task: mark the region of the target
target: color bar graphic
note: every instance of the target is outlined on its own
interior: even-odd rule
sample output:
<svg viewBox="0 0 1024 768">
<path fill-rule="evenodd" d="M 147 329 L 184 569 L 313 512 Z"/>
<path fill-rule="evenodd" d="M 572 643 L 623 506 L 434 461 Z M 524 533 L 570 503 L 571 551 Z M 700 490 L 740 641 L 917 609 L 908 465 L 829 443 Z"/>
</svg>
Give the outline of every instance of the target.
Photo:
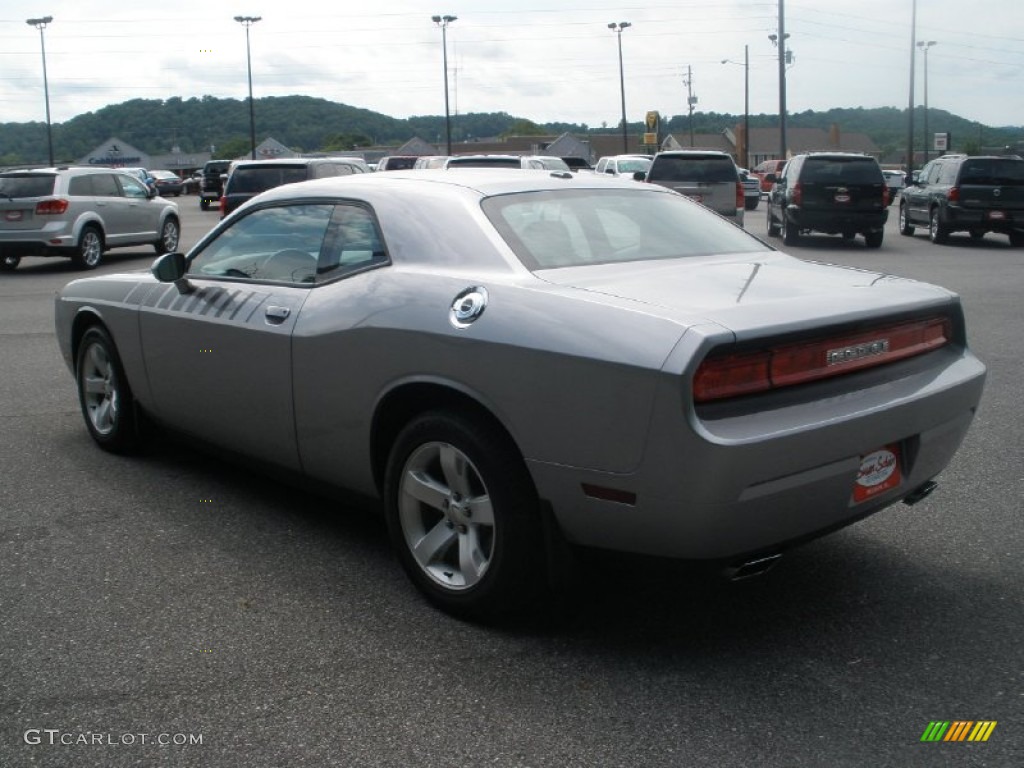
<svg viewBox="0 0 1024 768">
<path fill-rule="evenodd" d="M 920 739 L 921 742 L 961 742 L 965 741 L 978 742 L 988 741 L 998 721 L 930 721 Z"/>
</svg>

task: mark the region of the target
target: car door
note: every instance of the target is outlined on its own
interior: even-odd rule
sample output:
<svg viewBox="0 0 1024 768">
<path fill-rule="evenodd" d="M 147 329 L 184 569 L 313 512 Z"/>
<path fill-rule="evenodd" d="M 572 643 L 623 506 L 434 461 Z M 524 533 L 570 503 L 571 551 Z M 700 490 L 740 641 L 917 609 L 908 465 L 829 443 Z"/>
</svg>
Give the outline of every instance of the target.
<svg viewBox="0 0 1024 768">
<path fill-rule="evenodd" d="M 150 194 L 144 183 L 126 174 L 118 174 L 94 178 L 94 185 L 103 185 L 106 209 L 105 220 L 109 217 L 110 221 L 107 225 L 106 241 L 108 246 L 131 245 L 155 241 L 158 237 L 160 206 L 151 204 Z"/>
<path fill-rule="evenodd" d="M 918 176 L 918 181 L 908 185 L 902 192 L 908 222 L 916 224 L 927 224 L 929 220 L 929 184 L 934 182 L 937 177 L 941 164 L 939 160 L 934 160 L 924 166 Z"/>
<path fill-rule="evenodd" d="M 314 282 L 334 206 L 330 203 L 282 204 L 258 208 L 228 225 L 191 257 L 185 283 L 159 285 L 140 307 L 140 332 L 155 414 L 171 426 L 237 452 L 292 469 L 299 469 L 293 410 L 292 365 L 292 334 L 296 320 Z"/>
</svg>

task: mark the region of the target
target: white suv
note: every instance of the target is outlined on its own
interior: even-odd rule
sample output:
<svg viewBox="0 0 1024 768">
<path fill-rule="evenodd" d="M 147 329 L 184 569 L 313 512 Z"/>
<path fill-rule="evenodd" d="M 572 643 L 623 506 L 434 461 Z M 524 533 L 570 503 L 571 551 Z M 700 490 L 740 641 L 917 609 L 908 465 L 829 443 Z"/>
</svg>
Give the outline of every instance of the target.
<svg viewBox="0 0 1024 768">
<path fill-rule="evenodd" d="M 16 268 L 23 256 L 68 256 L 81 269 L 92 269 L 99 265 L 104 251 L 114 247 L 152 245 L 159 254 L 178 248 L 180 225 L 177 205 L 158 196 L 156 192 L 131 174 L 115 169 L 91 167 L 61 167 L 35 170 L 19 170 L 0 173 L 0 270 L 10 271 Z"/>
</svg>

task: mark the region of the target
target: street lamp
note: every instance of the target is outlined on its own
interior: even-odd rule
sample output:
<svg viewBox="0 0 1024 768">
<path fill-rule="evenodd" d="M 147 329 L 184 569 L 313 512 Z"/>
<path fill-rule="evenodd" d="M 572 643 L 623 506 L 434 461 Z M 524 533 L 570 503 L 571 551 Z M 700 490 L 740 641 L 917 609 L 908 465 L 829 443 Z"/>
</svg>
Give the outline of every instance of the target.
<svg viewBox="0 0 1024 768">
<path fill-rule="evenodd" d="M 741 159 L 741 167 L 750 169 L 749 160 L 749 46 L 745 44 L 744 49 L 745 53 L 743 65 L 744 69 L 744 93 L 745 95 L 744 104 L 743 151 Z M 729 63 L 740 64 L 729 59 L 724 59 L 720 62 L 723 64 Z"/>
<path fill-rule="evenodd" d="M 442 32 L 443 54 L 444 91 L 445 101 L 446 150 L 448 155 L 452 155 L 450 115 L 448 75 L 446 33 L 448 25 L 458 19 L 456 15 L 435 15 L 431 17 L 433 22 L 440 27 Z"/>
<path fill-rule="evenodd" d="M 234 20 L 244 25 L 246 32 L 247 62 L 249 97 L 250 127 L 251 151 L 251 158 L 256 160 L 256 145 L 254 112 L 251 63 L 250 36 L 249 29 L 252 25 L 261 20 L 260 16 L 235 16 Z"/>
<path fill-rule="evenodd" d="M 927 165 L 928 159 L 929 146 L 928 119 L 928 50 L 937 43 L 931 39 L 930 41 L 917 41 L 916 46 L 922 49 L 924 54 L 924 104 L 923 127 L 924 140 L 923 145 L 923 163 Z"/>
<path fill-rule="evenodd" d="M 46 17 L 26 19 L 26 23 L 38 29 L 40 34 L 44 82 L 44 90 L 46 113 L 46 120 L 49 164 L 51 167 L 55 165 L 53 148 L 51 122 L 49 98 L 48 93 L 48 83 L 46 65 L 45 44 L 43 31 L 48 24 L 52 22 L 52 16 L 44 16 Z"/>
<path fill-rule="evenodd" d="M 628 153 L 628 143 L 624 80 L 623 60 L 622 49 L 622 31 L 631 26 L 631 22 L 623 21 L 616 23 L 610 23 L 606 26 L 617 34 L 618 38 L 618 52 L 620 76 L 621 107 L 622 115 L 623 153 Z"/>
</svg>

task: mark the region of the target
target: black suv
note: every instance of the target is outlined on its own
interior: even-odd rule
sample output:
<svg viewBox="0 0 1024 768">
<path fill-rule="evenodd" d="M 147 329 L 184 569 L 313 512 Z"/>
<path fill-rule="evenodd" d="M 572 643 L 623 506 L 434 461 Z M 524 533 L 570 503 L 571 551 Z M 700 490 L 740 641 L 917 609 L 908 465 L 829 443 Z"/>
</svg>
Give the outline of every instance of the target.
<svg viewBox="0 0 1024 768">
<path fill-rule="evenodd" d="M 235 164 L 226 181 L 220 207 L 222 218 L 259 193 L 281 185 L 314 179 L 368 172 L 369 168 L 363 160 L 349 157 L 313 158 L 241 161 Z"/>
<path fill-rule="evenodd" d="M 774 183 L 768 198 L 768 234 L 774 236 L 781 234 L 786 245 L 794 245 L 799 241 L 800 233 L 813 231 L 840 235 L 849 240 L 862 233 L 868 248 L 879 248 L 883 241 L 883 230 L 888 217 L 889 191 L 877 160 L 870 155 L 835 152 L 815 152 L 796 155 L 788 162 L 779 176 L 768 174 L 765 179 Z"/>
<path fill-rule="evenodd" d="M 222 175 L 227 174 L 230 164 L 230 160 L 212 160 L 205 163 L 202 172 L 202 177 L 200 181 L 199 198 L 201 210 L 208 210 L 211 203 L 218 204 L 223 192 Z"/>
<path fill-rule="evenodd" d="M 927 227 L 932 242 L 943 243 L 951 232 L 967 231 L 972 239 L 981 239 L 987 231 L 1008 235 L 1012 246 L 1024 246 L 1024 159 L 1018 156 L 971 156 L 959 154 L 942 156 L 925 165 L 918 177 L 902 191 L 899 211 L 901 235 L 912 235 L 916 225 Z"/>
</svg>

